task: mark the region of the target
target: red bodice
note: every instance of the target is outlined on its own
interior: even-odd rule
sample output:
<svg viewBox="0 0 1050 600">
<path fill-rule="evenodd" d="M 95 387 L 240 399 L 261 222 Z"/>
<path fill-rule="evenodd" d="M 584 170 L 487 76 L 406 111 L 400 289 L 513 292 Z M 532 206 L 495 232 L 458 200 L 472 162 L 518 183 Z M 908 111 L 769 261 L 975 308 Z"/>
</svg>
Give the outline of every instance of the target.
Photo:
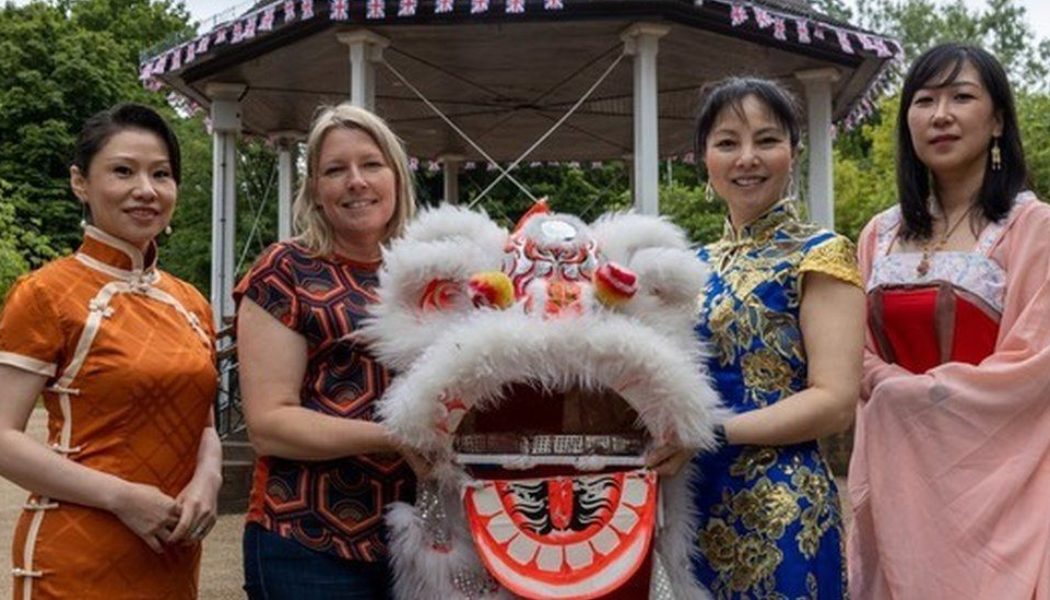
<svg viewBox="0 0 1050 600">
<path fill-rule="evenodd" d="M 884 361 L 897 364 L 914 373 L 922 373 L 941 364 L 954 361 L 977 364 L 993 352 L 999 329 L 999 315 L 978 297 L 947 282 L 932 282 L 928 284 L 881 286 L 871 290 L 868 295 L 868 322 L 879 354 Z"/>
</svg>

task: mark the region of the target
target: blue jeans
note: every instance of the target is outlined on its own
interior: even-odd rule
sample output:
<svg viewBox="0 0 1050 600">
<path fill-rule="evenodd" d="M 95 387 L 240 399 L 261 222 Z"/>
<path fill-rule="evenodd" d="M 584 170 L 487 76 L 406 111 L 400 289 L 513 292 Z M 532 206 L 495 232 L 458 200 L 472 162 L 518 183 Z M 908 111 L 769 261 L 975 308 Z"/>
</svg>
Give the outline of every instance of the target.
<svg viewBox="0 0 1050 600">
<path fill-rule="evenodd" d="M 255 523 L 248 523 L 243 539 L 243 554 L 245 577 L 244 588 L 250 600 L 385 600 L 391 598 L 390 585 L 393 577 L 386 562 L 371 563 L 345 560 L 334 555 L 312 550 L 291 539 L 284 538 Z"/>
</svg>

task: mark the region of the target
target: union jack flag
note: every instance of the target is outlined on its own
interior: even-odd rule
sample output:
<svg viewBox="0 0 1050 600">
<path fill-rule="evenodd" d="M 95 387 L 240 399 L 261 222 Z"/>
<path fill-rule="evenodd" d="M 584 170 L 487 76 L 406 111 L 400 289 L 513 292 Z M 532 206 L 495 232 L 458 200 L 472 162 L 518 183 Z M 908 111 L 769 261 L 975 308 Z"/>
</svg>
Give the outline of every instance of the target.
<svg viewBox="0 0 1050 600">
<path fill-rule="evenodd" d="M 305 20 L 314 17 L 314 11 L 313 0 L 301 0 L 300 8 L 301 14 L 301 18 Z"/>
<path fill-rule="evenodd" d="M 813 37 L 824 42 L 825 38 L 825 33 L 826 33 L 825 29 L 820 23 L 814 26 Z"/>
<path fill-rule="evenodd" d="M 600 161 L 593 161 L 590 163 L 590 167 L 596 169 L 601 168 L 604 164 Z"/>
<path fill-rule="evenodd" d="M 753 8 L 753 9 L 758 27 L 764 29 L 774 24 L 774 20 L 768 11 L 760 8 Z"/>
<path fill-rule="evenodd" d="M 348 0 L 330 0 L 329 4 L 330 6 L 330 19 L 337 21 L 345 21 L 349 19 L 349 4 Z"/>
<path fill-rule="evenodd" d="M 427 162 L 427 170 L 430 172 L 436 172 L 441 170 L 441 165 L 437 162 L 432 160 Z"/>
<path fill-rule="evenodd" d="M 542 162 L 540 161 L 531 161 L 528 166 L 531 168 L 538 168 L 543 166 Z"/>
<path fill-rule="evenodd" d="M 448 13 L 453 11 L 453 0 L 436 0 L 435 5 L 435 13 Z"/>
<path fill-rule="evenodd" d="M 467 170 L 473 170 L 477 168 L 477 165 L 475 161 L 469 161 L 465 163 L 464 164 L 464 169 Z"/>
<path fill-rule="evenodd" d="M 798 35 L 799 43 L 810 44 L 811 40 L 808 20 L 802 19 L 796 19 L 795 22 Z"/>
<path fill-rule="evenodd" d="M 181 68 L 182 62 L 182 48 L 177 46 L 171 53 L 170 70 L 176 70 Z"/>
<path fill-rule="evenodd" d="M 231 43 L 237 43 L 241 41 L 242 37 L 242 23 L 238 21 L 234 23 L 233 28 Z"/>
<path fill-rule="evenodd" d="M 188 64 L 193 62 L 196 58 L 196 44 L 193 42 L 191 42 L 185 46 L 186 50 L 185 63 Z"/>
<path fill-rule="evenodd" d="M 486 171 L 493 171 L 497 169 L 497 165 L 495 163 L 489 162 L 487 163 L 486 164 Z"/>
<path fill-rule="evenodd" d="M 563 0 L 544 0 L 544 10 L 562 10 L 564 7 Z"/>
<path fill-rule="evenodd" d="M 471 0 L 471 14 L 475 14 L 485 12 L 487 12 L 489 8 L 489 0 Z"/>
<path fill-rule="evenodd" d="M 731 11 L 731 23 L 734 27 L 739 26 L 748 21 L 748 16 L 745 5 L 737 3 L 732 6 Z"/>
<path fill-rule="evenodd" d="M 275 19 L 276 5 L 269 5 L 264 11 L 261 16 L 258 29 L 261 31 L 271 31 L 273 28 Z"/>
<path fill-rule="evenodd" d="M 251 14 L 244 23 L 242 35 L 242 39 L 250 39 L 255 37 L 256 33 L 256 24 L 257 14 Z"/>
<path fill-rule="evenodd" d="M 399 0 L 398 16 L 415 16 L 418 5 L 417 0 Z"/>
<path fill-rule="evenodd" d="M 860 43 L 862 49 L 870 51 L 875 51 L 875 47 L 874 40 L 869 36 L 865 34 L 861 33 L 857 34 L 857 38 Z"/>
<path fill-rule="evenodd" d="M 409 162 L 409 167 L 412 172 L 417 171 L 419 167 L 419 162 L 418 158 L 414 157 L 410 157 Z"/>
<path fill-rule="evenodd" d="M 580 168 L 580 163 L 577 161 L 569 161 L 566 165 L 571 168 Z"/>
<path fill-rule="evenodd" d="M 787 40 L 786 31 L 786 25 L 785 20 L 779 17 L 774 18 L 774 37 L 779 40 Z"/>
<path fill-rule="evenodd" d="M 385 18 L 385 0 L 368 0 L 366 17 L 369 19 L 381 19 Z"/>
<path fill-rule="evenodd" d="M 166 70 L 168 56 L 166 54 L 159 57 L 153 64 L 151 70 L 151 75 L 158 75 L 163 74 Z"/>
<path fill-rule="evenodd" d="M 197 43 L 196 50 L 196 54 L 203 54 L 208 51 L 211 39 L 209 35 L 205 35 L 199 39 Z"/>
<path fill-rule="evenodd" d="M 140 66 L 140 73 L 139 78 L 141 81 L 145 81 L 149 79 L 152 75 L 152 70 L 153 62 L 148 62 Z"/>
<path fill-rule="evenodd" d="M 214 44 L 216 45 L 223 44 L 227 42 L 227 30 L 224 26 L 220 28 L 215 31 Z"/>
<path fill-rule="evenodd" d="M 296 4 L 295 0 L 286 0 L 283 5 L 284 23 L 288 23 L 296 18 Z"/>
<path fill-rule="evenodd" d="M 835 33 L 842 51 L 847 54 L 854 54 L 854 50 L 852 44 L 846 31 L 839 29 L 835 29 Z"/>
<path fill-rule="evenodd" d="M 695 164 L 696 160 L 694 152 L 687 152 L 683 157 L 683 161 L 687 164 Z"/>
<path fill-rule="evenodd" d="M 525 12 L 525 0 L 506 0 L 506 7 L 505 9 L 506 13 L 521 13 Z"/>
</svg>

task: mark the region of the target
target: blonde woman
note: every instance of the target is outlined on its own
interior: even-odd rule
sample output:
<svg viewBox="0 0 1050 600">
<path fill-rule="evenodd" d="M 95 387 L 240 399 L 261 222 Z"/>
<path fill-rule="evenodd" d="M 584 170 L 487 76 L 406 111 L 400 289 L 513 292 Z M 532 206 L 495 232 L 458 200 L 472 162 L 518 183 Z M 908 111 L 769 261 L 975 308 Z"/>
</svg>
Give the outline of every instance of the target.
<svg viewBox="0 0 1050 600">
<path fill-rule="evenodd" d="M 414 196 L 406 154 L 400 141 L 380 118 L 361 108 L 345 104 L 321 109 L 307 138 L 307 171 L 293 206 L 299 237 L 269 246 L 234 292 L 239 305 L 237 329 L 241 381 L 246 419 L 257 459 L 244 540 L 245 587 L 249 598 L 284 599 L 387 598 L 390 580 L 382 522 L 383 509 L 389 502 L 413 500 L 414 473 L 383 425 L 374 421 L 374 404 L 388 384 L 389 375 L 352 336 L 374 295 L 383 242 L 399 234 L 414 211 Z"/>
</svg>

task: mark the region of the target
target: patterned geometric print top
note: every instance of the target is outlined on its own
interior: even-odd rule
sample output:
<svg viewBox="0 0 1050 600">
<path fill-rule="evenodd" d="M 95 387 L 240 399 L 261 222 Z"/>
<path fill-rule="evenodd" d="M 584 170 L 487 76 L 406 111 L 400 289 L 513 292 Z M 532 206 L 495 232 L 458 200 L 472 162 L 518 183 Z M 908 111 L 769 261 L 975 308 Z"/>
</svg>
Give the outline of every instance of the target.
<svg viewBox="0 0 1050 600">
<path fill-rule="evenodd" d="M 366 315 L 366 305 L 373 302 L 379 264 L 361 264 L 337 257 L 311 257 L 303 247 L 293 242 L 279 242 L 267 248 L 233 293 L 237 302 L 247 297 L 308 341 L 308 361 L 300 396 L 303 407 L 342 418 L 374 420 L 374 402 L 381 396 L 389 383 L 389 374 L 365 349 L 348 338 Z M 247 520 L 317 551 L 330 553 L 346 559 L 372 562 L 384 559 L 386 550 L 382 534 L 383 507 L 394 501 L 412 501 L 416 485 L 412 471 L 400 455 L 361 455 L 326 461 L 302 461 L 260 456 L 256 464 Z"/>
<path fill-rule="evenodd" d="M 841 598 L 846 596 L 843 527 L 836 486 L 816 441 L 787 446 L 729 446 L 693 459 L 699 474 L 694 482 L 700 524 L 696 539 L 700 551 L 693 572 L 717 599 L 740 598 L 788 599 L 809 598 Z M 782 200 L 737 235 L 727 221 L 723 239 L 702 249 L 699 254 L 713 269 L 702 297 L 698 336 L 708 345 L 710 373 L 725 404 L 738 414 L 767 406 L 806 388 L 807 363 L 798 316 L 805 272 L 823 273 L 861 287 L 853 245 L 845 238 L 798 220 L 791 203 Z"/>
</svg>

